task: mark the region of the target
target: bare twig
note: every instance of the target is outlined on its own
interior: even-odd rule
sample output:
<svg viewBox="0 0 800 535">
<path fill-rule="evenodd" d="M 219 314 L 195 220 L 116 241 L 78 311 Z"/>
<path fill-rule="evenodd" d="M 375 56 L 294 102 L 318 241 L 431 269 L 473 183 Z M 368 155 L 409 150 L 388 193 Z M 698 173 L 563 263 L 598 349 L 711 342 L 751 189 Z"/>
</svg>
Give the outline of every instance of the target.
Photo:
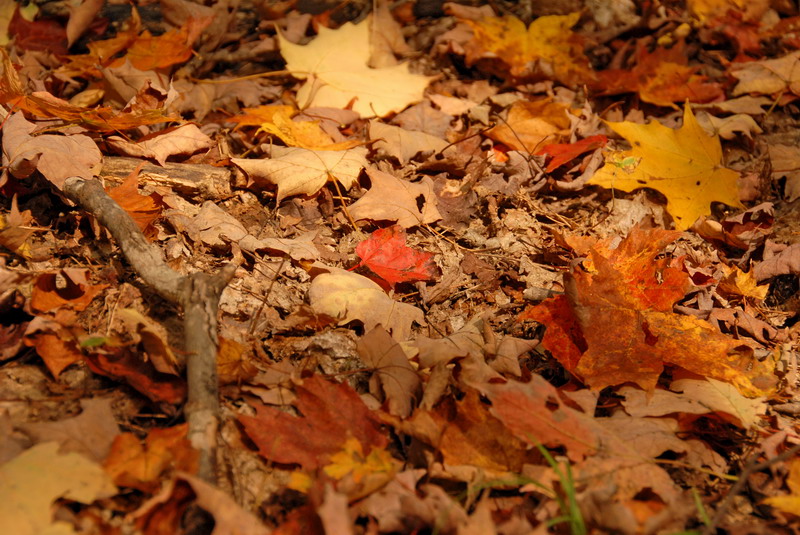
<svg viewBox="0 0 800 535">
<path fill-rule="evenodd" d="M 131 217 L 112 199 L 108 196 L 99 181 L 70 176 L 65 183 L 62 192 L 93 216 L 110 231 L 131 266 L 144 282 L 165 299 L 182 307 L 184 315 L 184 336 L 188 354 L 187 365 L 188 398 L 184 411 L 189 427 L 189 439 L 200 454 L 199 478 L 215 484 L 216 435 L 219 423 L 219 403 L 216 358 L 218 342 L 217 333 L 217 312 L 220 295 L 231 279 L 237 267 L 235 264 L 227 264 L 215 275 L 196 273 L 184 276 L 174 271 L 167 265 L 159 248 L 148 242 Z"/>
</svg>

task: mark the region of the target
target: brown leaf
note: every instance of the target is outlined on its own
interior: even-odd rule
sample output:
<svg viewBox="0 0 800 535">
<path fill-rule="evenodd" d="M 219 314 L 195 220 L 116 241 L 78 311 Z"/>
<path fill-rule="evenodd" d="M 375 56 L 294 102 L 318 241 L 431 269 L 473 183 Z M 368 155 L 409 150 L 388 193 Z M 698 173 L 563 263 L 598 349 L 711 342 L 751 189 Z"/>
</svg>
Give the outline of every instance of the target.
<svg viewBox="0 0 800 535">
<path fill-rule="evenodd" d="M 442 218 L 436 207 L 436 196 L 433 189 L 433 183 L 429 177 L 424 177 L 418 184 L 402 180 L 384 172 L 370 168 L 366 168 L 373 186 L 365 194 L 349 208 L 352 216 L 357 220 L 362 220 L 366 219 L 395 221 L 405 228 L 431 223 Z"/>
<path fill-rule="evenodd" d="M 389 413 L 402 418 L 407 417 L 411 414 L 414 402 L 420 398 L 421 390 L 421 381 L 402 348 L 389 334 L 386 330 L 379 326 L 366 333 L 357 343 L 357 348 L 359 355 L 366 365 L 375 370 L 374 375 L 378 380 L 387 399 Z"/>
</svg>

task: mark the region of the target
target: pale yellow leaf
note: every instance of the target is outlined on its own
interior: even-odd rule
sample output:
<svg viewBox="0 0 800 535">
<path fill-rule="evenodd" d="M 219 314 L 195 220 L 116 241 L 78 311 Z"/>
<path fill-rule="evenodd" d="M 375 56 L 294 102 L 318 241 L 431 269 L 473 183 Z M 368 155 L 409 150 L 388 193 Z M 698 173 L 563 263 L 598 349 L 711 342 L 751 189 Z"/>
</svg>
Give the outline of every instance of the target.
<svg viewBox="0 0 800 535">
<path fill-rule="evenodd" d="M 302 109 L 311 106 L 345 108 L 353 101 L 353 109 L 363 117 L 382 116 L 401 111 L 409 105 L 422 100 L 424 90 L 433 78 L 410 73 L 408 63 L 373 70 L 368 65 L 370 54 L 370 37 L 369 24 L 366 20 L 356 25 L 348 22 L 336 30 L 320 27 L 318 36 L 306 46 L 293 44 L 279 34 L 280 51 L 286 62 L 286 68 L 296 77 L 307 81 L 297 93 L 297 99 Z"/>
</svg>

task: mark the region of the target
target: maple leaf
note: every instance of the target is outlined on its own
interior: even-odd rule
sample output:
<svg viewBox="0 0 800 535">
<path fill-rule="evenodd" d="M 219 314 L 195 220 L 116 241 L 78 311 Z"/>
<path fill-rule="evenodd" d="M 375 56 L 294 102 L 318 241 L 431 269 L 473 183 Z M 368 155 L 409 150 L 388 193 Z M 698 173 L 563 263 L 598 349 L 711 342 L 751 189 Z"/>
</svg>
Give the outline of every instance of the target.
<svg viewBox="0 0 800 535">
<path fill-rule="evenodd" d="M 279 138 L 288 146 L 299 147 L 314 150 L 341 151 L 356 147 L 361 143 L 357 140 L 344 141 L 339 143 L 334 143 L 330 136 L 322 130 L 318 121 L 294 121 L 290 118 L 296 113 L 292 108 L 284 106 L 272 106 L 272 108 L 279 108 L 270 114 L 270 118 L 260 124 L 260 129 Z"/>
<path fill-rule="evenodd" d="M 608 141 L 606 135 L 593 135 L 573 143 L 553 144 L 545 145 L 535 154 L 540 155 L 544 154 L 552 157 L 544 170 L 548 173 L 567 163 L 586 152 L 604 147 Z"/>
<path fill-rule="evenodd" d="M 672 305 L 683 297 L 689 286 L 688 275 L 670 264 L 668 259 L 655 260 L 658 252 L 680 234 L 675 231 L 634 229 L 614 251 L 608 250 L 608 243 L 598 243 L 590 252 L 589 272 L 576 267 L 566 279 L 567 294 L 548 299 L 523 316 L 535 317 L 562 316 L 569 310 L 571 317 L 549 324 L 543 343 L 562 361 L 574 366 L 575 350 L 585 343 L 586 349 L 573 369 L 594 389 L 631 381 L 649 391 L 654 388 L 665 364 L 679 366 L 693 373 L 733 384 L 745 395 L 756 396 L 764 393 L 752 381 L 765 374 L 764 366 L 739 358 L 736 352 L 742 343 L 721 334 L 707 322 L 691 316 L 682 316 L 672 313 Z M 561 348 L 556 342 L 575 336 L 571 345 Z M 580 332 L 579 338 L 573 333 L 576 324 Z M 744 371 L 751 364 L 753 369 Z"/>
<path fill-rule="evenodd" d="M 433 260 L 434 254 L 412 249 L 406 246 L 406 233 L 402 226 L 397 225 L 373 231 L 370 238 L 359 243 L 356 247 L 356 253 L 362 260 L 352 270 L 364 265 L 393 287 L 398 283 L 435 280 L 440 271 Z"/>
<path fill-rule="evenodd" d="M 777 94 L 789 91 L 795 95 L 800 95 L 800 51 L 796 51 L 779 58 L 735 64 L 731 68 L 729 73 L 740 81 L 733 90 L 733 96 L 745 94 L 764 94 L 768 95 Z"/>
<path fill-rule="evenodd" d="M 7 216 L 0 215 L 0 245 L 28 259 L 31 257 L 31 250 L 28 240 L 35 231 L 29 226 L 33 219 L 31 210 L 20 211 L 18 207 L 17 195 L 15 194 L 12 199 L 10 210 Z"/>
<path fill-rule="evenodd" d="M 393 221 L 406 228 L 434 222 L 442 218 L 436 206 L 437 199 L 431 178 L 424 176 L 420 182 L 411 182 L 397 178 L 390 174 L 367 166 L 367 173 L 373 186 L 350 207 L 350 213 L 357 220 L 369 219 L 376 221 L 388 220 Z"/>
<path fill-rule="evenodd" d="M 423 324 L 424 313 L 412 305 L 395 301 L 377 284 L 366 277 L 337 268 L 325 266 L 321 268 L 328 272 L 321 273 L 313 279 L 308 295 L 311 306 L 316 313 L 337 319 L 340 326 L 355 320 L 361 321 L 369 331 L 379 324 L 391 331 L 394 338 L 403 341 L 409 337 L 412 323 Z"/>
<path fill-rule="evenodd" d="M 698 68 L 688 66 L 683 41 L 670 48 L 657 47 L 653 52 L 649 52 L 643 47 L 638 49 L 636 66 L 632 70 L 620 69 L 610 69 L 598 72 L 595 87 L 600 88 L 603 95 L 614 95 L 629 92 L 637 92 L 643 101 L 662 106 L 677 108 L 673 102 L 708 102 L 725 96 L 720 84 L 707 82 L 707 77 L 696 74 Z"/>
<path fill-rule="evenodd" d="M 258 160 L 231 158 L 232 162 L 246 172 L 253 181 L 257 182 L 262 178 L 278 186 L 277 199 L 278 203 L 287 196 L 301 194 L 312 195 L 318 192 L 330 179 L 336 178 L 347 190 L 355 183 L 361 170 L 365 167 L 367 150 L 364 146 L 342 151 L 317 151 L 296 147 L 287 148 L 274 145 L 271 158 Z"/>
<path fill-rule="evenodd" d="M 593 76 L 588 59 L 583 52 L 583 38 L 570 30 L 578 21 L 581 13 L 575 12 L 564 16 L 557 15 L 543 16 L 533 21 L 527 29 L 521 20 L 513 16 L 489 17 L 475 21 L 469 20 L 464 21 L 473 29 L 474 39 L 472 50 L 468 50 L 467 61 L 468 66 L 472 65 L 478 58 L 487 54 L 491 57 L 498 58 L 510 67 L 511 77 L 520 78 L 531 76 L 553 78 L 568 85 L 576 84 L 590 80 Z"/>
<path fill-rule="evenodd" d="M 502 478 L 512 472 L 519 472 L 525 462 L 532 462 L 534 456 L 528 450 L 527 441 L 518 439 L 492 412 L 489 406 L 481 401 L 479 394 L 475 389 L 467 388 L 464 397 L 457 400 L 452 397 L 446 397 L 429 410 L 417 409 L 410 418 L 390 422 L 398 431 L 410 435 L 431 446 L 441 454 L 447 470 L 455 474 L 466 472 L 473 475 L 478 468 L 489 478 Z"/>
<path fill-rule="evenodd" d="M 256 416 L 238 416 L 247 434 L 258 447 L 260 455 L 272 461 L 285 464 L 299 464 L 306 472 L 311 472 L 328 464 L 332 456 L 341 451 L 348 439 L 356 439 L 366 451 L 385 448 L 388 444 L 388 439 L 380 429 L 380 423 L 354 390 L 345 384 L 332 383 L 316 375 L 303 380 L 302 384 L 296 386 L 297 400 L 293 403 L 302 416 L 293 416 L 283 411 L 265 406 L 256 406 Z"/>
<path fill-rule="evenodd" d="M 152 224 L 161 214 L 164 205 L 161 197 L 158 193 L 154 192 L 149 195 L 141 195 L 138 190 L 138 175 L 143 165 L 143 161 L 120 185 L 107 191 L 109 197 L 128 213 L 141 231 L 147 234 L 152 230 Z"/>
<path fill-rule="evenodd" d="M 538 147 L 546 143 L 551 143 L 558 140 L 569 133 L 570 120 L 568 106 L 548 99 L 542 99 L 534 101 L 516 101 L 509 110 L 507 119 L 486 132 L 487 136 L 516 150 L 529 153 L 535 152 Z"/>
<path fill-rule="evenodd" d="M 296 95 L 302 109 L 311 106 L 345 108 L 353 101 L 352 108 L 363 117 L 382 116 L 401 111 L 409 105 L 421 100 L 425 89 L 433 78 L 410 73 L 408 63 L 377 69 L 368 68 L 370 53 L 369 22 L 365 20 L 358 24 L 346 23 L 335 31 L 320 26 L 318 36 L 306 46 L 293 44 L 279 33 L 280 52 L 286 61 L 286 67 L 295 77 L 306 81 Z"/>
<path fill-rule="evenodd" d="M 722 166 L 722 150 L 718 136 L 709 137 L 697 122 L 688 103 L 685 108 L 683 126 L 676 130 L 668 128 L 655 121 L 642 125 L 630 122 L 608 123 L 609 127 L 629 141 L 633 147 L 630 151 L 618 151 L 607 155 L 605 165 L 589 179 L 589 184 L 630 192 L 643 187 L 649 187 L 662 193 L 667 199 L 667 210 L 673 218 L 676 229 L 685 231 L 701 216 L 711 214 L 710 203 L 721 202 L 737 208 L 745 208 L 740 201 L 737 183 L 738 173 Z"/>
<path fill-rule="evenodd" d="M 53 521 L 52 503 L 61 498 L 88 504 L 98 499 L 110 497 L 116 493 L 116 488 L 99 465 L 76 453 L 60 454 L 58 442 L 46 442 L 28 449 L 0 467 L 0 515 L 5 530 L 16 535 L 34 535 L 46 533 L 68 534 L 73 532 L 69 524 L 62 521 Z"/>
<path fill-rule="evenodd" d="M 143 442 L 134 433 L 122 433 L 115 438 L 109 454 L 104 463 L 104 468 L 117 486 L 134 488 L 146 492 L 153 492 L 160 488 L 163 474 L 171 469 L 189 473 L 196 473 L 199 454 L 192 446 L 187 437 L 188 424 L 182 424 L 170 428 L 150 430 Z"/>
</svg>

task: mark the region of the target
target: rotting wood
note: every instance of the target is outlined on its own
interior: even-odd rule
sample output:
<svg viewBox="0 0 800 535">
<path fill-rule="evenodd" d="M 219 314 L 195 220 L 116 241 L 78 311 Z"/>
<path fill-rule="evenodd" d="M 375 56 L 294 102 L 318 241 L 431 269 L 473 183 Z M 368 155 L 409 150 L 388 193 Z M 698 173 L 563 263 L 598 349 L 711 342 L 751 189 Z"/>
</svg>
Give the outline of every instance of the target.
<svg viewBox="0 0 800 535">
<path fill-rule="evenodd" d="M 204 164 L 195 164 L 166 162 L 163 167 L 146 161 L 142 167 L 139 174 L 140 183 L 169 188 L 181 194 L 189 196 L 196 196 L 208 200 L 216 200 L 232 197 L 231 184 L 232 175 L 230 169 Z M 142 159 L 123 157 L 112 157 L 106 156 L 103 160 L 103 164 L 99 176 L 103 180 L 120 183 L 142 163 Z"/>
</svg>

